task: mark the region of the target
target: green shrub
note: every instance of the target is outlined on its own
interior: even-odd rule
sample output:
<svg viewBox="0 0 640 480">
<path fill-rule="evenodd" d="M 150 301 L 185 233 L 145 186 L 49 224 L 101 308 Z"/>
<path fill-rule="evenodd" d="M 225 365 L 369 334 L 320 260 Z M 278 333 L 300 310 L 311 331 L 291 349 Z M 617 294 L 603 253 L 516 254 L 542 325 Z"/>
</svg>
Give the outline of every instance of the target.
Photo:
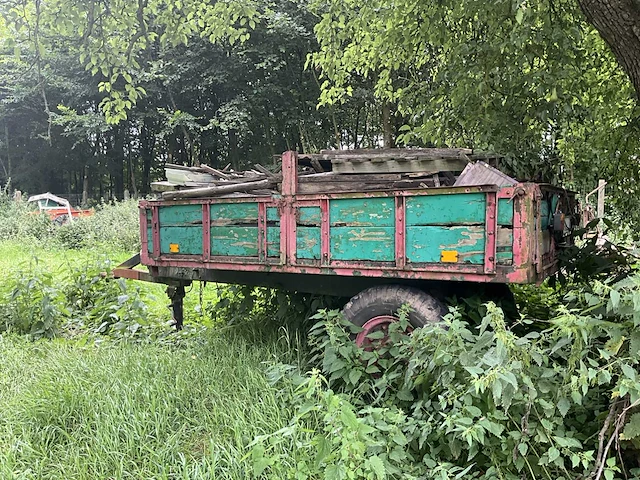
<svg viewBox="0 0 640 480">
<path fill-rule="evenodd" d="M 18 240 L 26 242 L 37 241 L 37 242 L 46 241 L 52 234 L 54 228 L 51 222 L 47 216 L 36 211 L 31 206 L 24 202 L 15 202 L 7 199 L 5 195 L 0 194 L 0 240 Z"/>
<path fill-rule="evenodd" d="M 78 218 L 71 222 L 61 226 L 53 231 L 55 240 L 63 247 L 72 249 L 85 248 L 105 248 L 111 250 L 135 252 L 140 250 L 139 225 L 139 213 L 137 200 L 131 200 L 122 202 L 104 203 L 97 206 L 94 215 Z"/>
<path fill-rule="evenodd" d="M 107 273 L 113 266 L 107 261 L 98 261 L 94 263 L 88 263 L 80 267 L 67 266 L 63 275 L 55 275 L 41 267 L 36 259 L 29 265 L 25 265 L 3 282 L 0 294 L 0 332 L 5 331 L 21 334 L 28 334 L 33 338 L 51 338 L 62 332 L 68 335 L 103 334 L 119 337 L 139 336 L 149 324 L 146 305 L 141 299 L 139 286 L 127 280 L 109 278 Z"/>
<path fill-rule="evenodd" d="M 68 312 L 64 306 L 64 297 L 58 287 L 52 274 L 39 268 L 36 260 L 35 265 L 17 274 L 3 283 L 4 289 L 4 298 L 0 305 L 0 330 L 22 334 L 28 334 L 33 338 L 52 338 L 57 332 L 59 326 Z"/>
<path fill-rule="evenodd" d="M 105 260 L 85 265 L 79 268 L 71 268 L 62 286 L 64 294 L 64 301 L 69 311 L 69 320 L 65 326 L 69 333 L 82 333 L 89 332 L 122 336 L 129 336 L 138 334 L 144 326 L 149 325 L 146 305 L 141 299 L 139 286 L 133 282 L 122 279 L 109 278 L 107 273 L 114 267 L 109 261 Z"/>
<path fill-rule="evenodd" d="M 327 383 L 316 373 L 302 381 L 294 369 L 274 368 L 287 374 L 271 375 L 282 384 L 288 375 L 296 387 L 286 401 L 299 411 L 287 429 L 255 439 L 251 453 L 256 471 L 268 478 L 344 478 L 363 479 L 394 478 L 545 479 L 552 480 L 584 478 L 640 479 L 640 275 L 634 275 L 616 283 L 594 281 L 590 286 L 574 287 L 565 294 L 545 328 L 531 328 L 531 319 L 508 326 L 501 310 L 490 302 L 479 326 L 471 325 L 456 308 L 445 319 L 446 326 L 428 326 L 406 335 L 406 312 L 399 312 L 400 321 L 390 327 L 389 341 L 373 352 L 357 348 L 351 338 L 358 328 L 343 320 L 338 311 L 320 311 L 310 339 Z M 297 443 L 295 463 L 271 451 L 293 438 Z M 524 326 L 529 326 L 527 333 L 517 334 Z"/>
</svg>

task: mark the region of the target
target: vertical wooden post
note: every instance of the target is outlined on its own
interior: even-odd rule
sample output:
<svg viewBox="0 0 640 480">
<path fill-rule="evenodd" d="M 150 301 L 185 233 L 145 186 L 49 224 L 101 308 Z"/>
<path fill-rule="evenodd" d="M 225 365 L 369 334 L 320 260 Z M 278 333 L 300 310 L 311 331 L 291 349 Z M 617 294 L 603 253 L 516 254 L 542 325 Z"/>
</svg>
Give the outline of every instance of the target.
<svg viewBox="0 0 640 480">
<path fill-rule="evenodd" d="M 485 241 L 484 264 L 484 273 L 488 274 L 492 274 L 496 273 L 497 237 L 497 192 L 486 192 L 486 199 L 485 226 Z"/>
<path fill-rule="evenodd" d="M 154 259 L 158 259 L 161 255 L 160 233 L 159 210 L 159 206 L 152 206 L 152 237 L 153 253 L 152 255 Z"/>
<path fill-rule="evenodd" d="M 298 159 L 297 152 L 293 151 L 288 151 L 283 154 L 282 159 L 282 184 L 283 206 L 281 218 L 281 251 L 285 252 L 285 265 L 294 265 L 296 262 L 297 242 L 297 229 L 296 210 L 294 206 L 295 196 L 297 192 L 298 176 Z"/>
<path fill-rule="evenodd" d="M 329 200 L 327 199 L 320 200 L 321 218 L 321 265 L 328 266 L 330 262 L 330 223 Z"/>
<path fill-rule="evenodd" d="M 400 269 L 405 269 L 406 265 L 406 245 L 405 234 L 406 230 L 405 197 L 399 195 L 395 197 L 395 255 L 396 267 Z"/>
<path fill-rule="evenodd" d="M 203 230 L 202 234 L 202 238 L 203 246 L 202 244 L 203 260 L 205 262 L 209 262 L 211 257 L 211 204 L 207 202 L 202 204 L 202 226 Z"/>
</svg>

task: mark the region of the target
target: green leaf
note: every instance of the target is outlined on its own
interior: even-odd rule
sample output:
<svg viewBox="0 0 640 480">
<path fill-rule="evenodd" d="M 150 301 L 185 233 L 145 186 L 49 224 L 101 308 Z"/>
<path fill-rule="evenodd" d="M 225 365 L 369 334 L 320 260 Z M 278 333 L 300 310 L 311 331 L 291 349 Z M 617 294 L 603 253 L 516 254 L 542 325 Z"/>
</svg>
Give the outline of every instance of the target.
<svg viewBox="0 0 640 480">
<path fill-rule="evenodd" d="M 324 479 L 327 480 L 342 480 L 346 478 L 346 473 L 344 465 L 331 465 L 325 470 L 325 474 Z"/>
<path fill-rule="evenodd" d="M 379 457 L 374 455 L 368 461 L 371 468 L 375 474 L 377 479 L 381 480 L 386 478 L 386 470 L 383 461 Z"/>
<path fill-rule="evenodd" d="M 558 410 L 564 418 L 571 407 L 571 402 L 564 397 L 562 397 L 558 402 Z"/>
<path fill-rule="evenodd" d="M 632 414 L 625 426 L 620 438 L 624 440 L 632 440 L 640 437 L 640 412 Z"/>
<path fill-rule="evenodd" d="M 558 458 L 560 457 L 560 452 L 556 447 L 552 447 L 547 451 L 548 459 L 549 457 L 549 462 L 553 462 Z"/>
<path fill-rule="evenodd" d="M 260 457 L 262 458 L 258 458 L 253 461 L 253 471 L 254 477 L 259 477 L 270 464 L 272 460 L 268 457 Z"/>
<path fill-rule="evenodd" d="M 350 370 L 348 377 L 351 384 L 356 385 L 360 379 L 362 375 L 362 371 L 354 368 L 355 369 Z"/>
<path fill-rule="evenodd" d="M 343 404 L 340 414 L 340 418 L 343 423 L 348 427 L 353 430 L 357 430 L 359 423 L 358 419 L 355 414 L 347 404 Z"/>
</svg>

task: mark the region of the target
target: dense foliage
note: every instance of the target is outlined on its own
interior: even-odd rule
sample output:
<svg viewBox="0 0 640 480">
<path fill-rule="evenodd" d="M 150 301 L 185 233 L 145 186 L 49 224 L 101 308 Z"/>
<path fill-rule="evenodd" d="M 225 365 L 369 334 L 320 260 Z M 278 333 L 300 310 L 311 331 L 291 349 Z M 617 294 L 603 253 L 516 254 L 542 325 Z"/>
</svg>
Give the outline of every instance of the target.
<svg viewBox="0 0 640 480">
<path fill-rule="evenodd" d="M 0 19 L 4 18 L 6 37 L 0 41 L 0 179 L 13 178 L 14 187 L 31 192 L 71 193 L 91 198 L 122 198 L 126 189 L 132 194 L 149 192 L 150 182 L 164 178 L 162 166 L 165 162 L 242 167 L 257 162 L 270 164 L 273 156 L 289 149 L 308 151 L 355 140 L 358 145 L 377 145 L 380 112 L 367 91 L 346 108 L 316 109 L 319 90 L 315 72 L 304 68 L 307 56 L 316 46 L 313 30 L 315 20 L 304 2 L 284 1 L 274 5 L 263 2 L 240 7 L 238 3 L 180 2 L 90 2 L 59 1 L 55 2 L 25 2 L 20 6 L 0 1 Z M 136 32 L 138 7 L 143 9 L 145 33 Z M 35 24 L 41 32 L 38 50 L 34 44 Z M 33 64 L 39 65 L 37 82 L 31 74 Z M 218 10 L 230 10 L 220 17 Z"/>
<path fill-rule="evenodd" d="M 586 18 L 575 1 L 526 3 L 502 0 L 491 4 L 470 0 L 418 4 L 404 1 L 368 0 L 364 2 L 250 1 L 211 2 L 158 0 L 90 2 L 0 1 L 0 178 L 13 178 L 17 187 L 35 193 L 46 191 L 77 194 L 83 200 L 148 192 L 151 181 L 162 178 L 162 162 L 246 165 L 272 162 L 272 156 L 290 148 L 307 151 L 340 146 L 361 147 L 399 144 L 461 146 L 493 150 L 508 155 L 503 166 L 521 178 L 558 182 L 585 192 L 593 188 L 598 177 L 606 177 L 615 193 L 612 202 L 625 221 L 636 224 L 638 129 L 637 101 L 629 78 L 591 23 L 600 25 L 593 11 Z M 629 29 L 638 19 L 629 17 Z"/>
<path fill-rule="evenodd" d="M 320 49 L 312 55 L 313 63 L 323 70 L 322 103 L 335 104 L 347 98 L 363 78 L 373 81 L 377 96 L 387 102 L 394 111 L 400 133 L 398 140 L 405 144 L 462 145 L 504 153 L 508 157 L 504 165 L 520 178 L 557 182 L 584 191 L 594 187 L 597 176 L 606 178 L 616 193 L 613 200 L 629 220 L 635 221 L 636 184 L 638 179 L 637 156 L 640 149 L 637 104 L 631 83 L 595 29 L 588 25 L 575 2 L 492 2 L 491 6 L 475 0 L 428 2 L 370 0 L 314 2 L 321 19 L 316 28 Z"/>
<path fill-rule="evenodd" d="M 596 283 L 593 288 L 574 288 L 558 299 L 551 320 L 538 327 L 531 318 L 508 326 L 500 309 L 489 303 L 480 325 L 471 324 L 458 309 L 445 318 L 446 329 L 439 325 L 423 328 L 406 337 L 406 316 L 391 329 L 390 342 L 378 350 L 366 351 L 356 348 L 351 340 L 355 327 L 345 323 L 336 312 L 324 311 L 314 317 L 320 321 L 312 331 L 312 341 L 329 386 L 317 371 L 303 381 L 291 366 L 274 365 L 271 374 L 278 383 L 294 382 L 300 385 L 288 398 L 298 410 L 288 428 L 256 439 L 252 452 L 257 470 L 268 478 L 405 478 L 559 479 L 594 478 L 640 478 L 639 450 L 640 446 L 640 379 L 638 373 L 640 342 L 638 306 L 640 279 L 636 274 L 616 284 Z M 296 462 L 278 452 L 281 442 L 289 442 L 290 437 L 297 439 Z"/>
</svg>

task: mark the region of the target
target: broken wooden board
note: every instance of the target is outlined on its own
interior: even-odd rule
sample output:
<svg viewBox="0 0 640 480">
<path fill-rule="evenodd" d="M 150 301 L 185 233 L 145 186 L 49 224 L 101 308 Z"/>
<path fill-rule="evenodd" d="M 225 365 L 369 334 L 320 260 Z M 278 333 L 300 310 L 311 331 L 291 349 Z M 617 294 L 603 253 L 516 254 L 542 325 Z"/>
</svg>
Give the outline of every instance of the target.
<svg viewBox="0 0 640 480">
<path fill-rule="evenodd" d="M 375 158 L 339 158 L 332 160 L 332 167 L 334 172 L 345 174 L 406 173 L 413 172 L 438 172 L 442 171 L 457 172 L 463 171 L 467 164 L 467 160 L 462 158 L 453 159 L 408 157 L 401 158 L 387 158 L 383 157 Z"/>
<path fill-rule="evenodd" d="M 472 186 L 485 185 L 508 186 L 512 186 L 518 183 L 517 181 L 499 170 L 481 161 L 477 161 L 466 166 L 464 170 L 455 182 L 454 186 Z"/>
<path fill-rule="evenodd" d="M 324 160 L 349 160 L 362 159 L 371 160 L 412 159 L 439 159 L 452 160 L 461 159 L 466 160 L 473 156 L 473 150 L 460 148 L 384 148 L 382 149 L 363 149 L 341 150 L 323 150 L 317 155 Z"/>
<path fill-rule="evenodd" d="M 385 191 L 424 188 L 432 188 L 435 186 L 433 178 L 426 178 L 418 180 L 403 180 L 382 182 L 332 181 L 303 183 L 299 183 L 297 193 L 302 194 L 344 193 L 355 192 Z"/>
</svg>

